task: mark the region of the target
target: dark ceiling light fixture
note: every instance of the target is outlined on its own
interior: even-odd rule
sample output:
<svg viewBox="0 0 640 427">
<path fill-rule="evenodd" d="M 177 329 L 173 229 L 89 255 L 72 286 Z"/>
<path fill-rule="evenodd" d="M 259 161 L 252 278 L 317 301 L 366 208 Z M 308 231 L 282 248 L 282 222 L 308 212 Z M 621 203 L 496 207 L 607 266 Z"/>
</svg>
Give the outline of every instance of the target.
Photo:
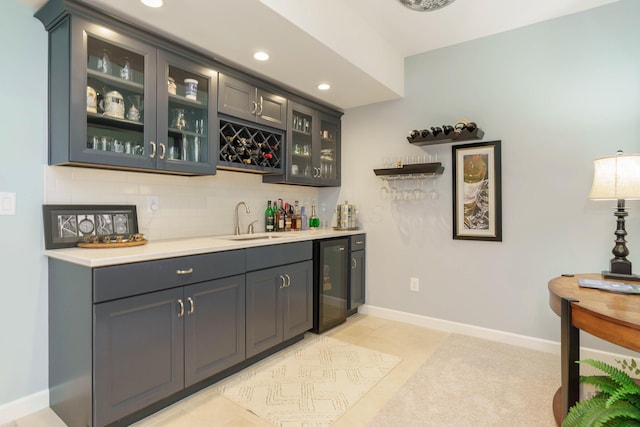
<svg viewBox="0 0 640 427">
<path fill-rule="evenodd" d="M 404 6 L 413 10 L 420 11 L 433 11 L 444 7 L 454 2 L 456 0 L 399 0 Z"/>
</svg>

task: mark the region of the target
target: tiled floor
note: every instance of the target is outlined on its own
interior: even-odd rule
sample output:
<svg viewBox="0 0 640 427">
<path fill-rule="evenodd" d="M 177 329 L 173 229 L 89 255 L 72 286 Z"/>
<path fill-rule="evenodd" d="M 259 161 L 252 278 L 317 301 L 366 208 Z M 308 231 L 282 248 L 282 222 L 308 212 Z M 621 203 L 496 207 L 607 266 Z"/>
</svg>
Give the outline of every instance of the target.
<svg viewBox="0 0 640 427">
<path fill-rule="evenodd" d="M 401 357 L 402 361 L 365 396 L 335 423 L 335 427 L 345 427 L 364 426 L 374 417 L 377 412 L 406 380 L 422 365 L 448 334 L 415 326 L 374 317 L 357 314 L 348 319 L 346 323 L 324 334 L 350 343 Z M 136 427 L 184 426 L 213 427 L 232 427 L 270 426 L 250 412 L 223 397 L 211 386 L 135 424 Z M 49 408 L 7 424 L 11 427 L 64 427 L 65 425 Z"/>
</svg>

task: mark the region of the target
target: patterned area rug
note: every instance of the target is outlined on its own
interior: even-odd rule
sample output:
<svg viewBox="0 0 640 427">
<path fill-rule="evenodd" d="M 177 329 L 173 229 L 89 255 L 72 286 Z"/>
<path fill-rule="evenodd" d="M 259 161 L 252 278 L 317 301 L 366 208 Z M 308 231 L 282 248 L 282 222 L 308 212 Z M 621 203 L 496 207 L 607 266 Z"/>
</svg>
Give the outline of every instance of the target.
<svg viewBox="0 0 640 427">
<path fill-rule="evenodd" d="M 217 388 L 222 395 L 247 409 L 275 426 L 288 427 L 298 426 L 313 427 L 329 426 L 351 407 L 391 370 L 400 362 L 401 358 L 326 337 L 307 336 L 303 342 L 295 345 L 292 349 L 270 357 L 221 382 Z"/>
</svg>

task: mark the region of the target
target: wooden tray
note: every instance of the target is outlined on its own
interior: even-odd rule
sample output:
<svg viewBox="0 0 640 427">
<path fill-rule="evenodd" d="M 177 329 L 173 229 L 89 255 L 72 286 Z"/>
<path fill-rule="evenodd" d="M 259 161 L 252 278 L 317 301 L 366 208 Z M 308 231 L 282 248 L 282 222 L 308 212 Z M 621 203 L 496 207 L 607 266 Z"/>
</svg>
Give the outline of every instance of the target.
<svg viewBox="0 0 640 427">
<path fill-rule="evenodd" d="M 140 246 L 146 244 L 149 240 L 144 239 L 139 241 L 116 242 L 104 243 L 92 243 L 80 242 L 76 245 L 79 247 L 86 248 L 116 248 L 127 247 Z"/>
<path fill-rule="evenodd" d="M 347 231 L 358 230 L 361 228 L 359 227 L 353 227 L 343 228 L 335 226 L 332 228 L 337 231 Z"/>
</svg>

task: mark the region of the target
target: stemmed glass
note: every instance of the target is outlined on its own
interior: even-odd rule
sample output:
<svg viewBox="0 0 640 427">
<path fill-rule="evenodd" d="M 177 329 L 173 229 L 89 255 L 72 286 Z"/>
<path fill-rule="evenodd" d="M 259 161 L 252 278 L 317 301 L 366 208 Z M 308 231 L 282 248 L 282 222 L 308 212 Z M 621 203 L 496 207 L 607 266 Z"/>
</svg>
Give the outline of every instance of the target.
<svg viewBox="0 0 640 427">
<path fill-rule="evenodd" d="M 416 200 L 421 200 L 425 198 L 426 194 L 423 190 L 418 187 L 422 185 L 422 180 L 420 179 L 416 179 L 415 181 L 416 187 L 413 191 L 413 198 Z"/>
<path fill-rule="evenodd" d="M 379 191 L 380 192 L 380 196 L 383 200 L 387 200 L 390 199 L 391 195 L 391 193 L 388 187 L 387 186 L 387 181 L 385 180 L 383 180 L 382 185 Z"/>
<path fill-rule="evenodd" d="M 404 180 L 403 190 L 401 192 L 401 199 L 404 200 L 412 200 L 413 198 L 413 194 L 412 190 L 409 189 L 409 182 L 408 180 Z"/>
</svg>

